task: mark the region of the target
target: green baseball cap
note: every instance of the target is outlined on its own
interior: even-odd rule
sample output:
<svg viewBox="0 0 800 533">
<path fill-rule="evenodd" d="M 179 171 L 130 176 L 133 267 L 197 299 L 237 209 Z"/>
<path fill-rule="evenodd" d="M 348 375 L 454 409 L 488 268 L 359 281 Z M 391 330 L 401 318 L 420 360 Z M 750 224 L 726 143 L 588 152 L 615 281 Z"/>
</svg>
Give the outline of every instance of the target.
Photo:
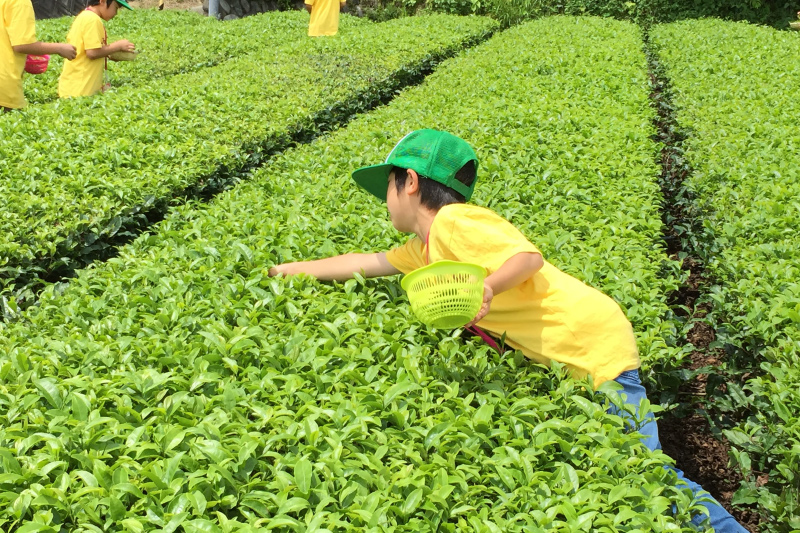
<svg viewBox="0 0 800 533">
<path fill-rule="evenodd" d="M 129 10 L 133 10 L 133 8 L 125 1 L 127 0 L 114 0 L 123 7 L 128 9 Z"/>
<path fill-rule="evenodd" d="M 423 129 L 410 132 L 398 142 L 389 154 L 384 163 L 360 168 L 352 173 L 352 177 L 357 184 L 382 201 L 386 201 L 388 182 L 388 177 L 393 167 L 415 170 L 419 175 L 436 181 L 456 191 L 469 200 L 474 190 L 477 177 L 469 187 L 455 178 L 456 173 L 469 161 L 473 161 L 477 172 L 478 160 L 473 148 L 464 140 L 447 132 L 430 129 Z"/>
</svg>

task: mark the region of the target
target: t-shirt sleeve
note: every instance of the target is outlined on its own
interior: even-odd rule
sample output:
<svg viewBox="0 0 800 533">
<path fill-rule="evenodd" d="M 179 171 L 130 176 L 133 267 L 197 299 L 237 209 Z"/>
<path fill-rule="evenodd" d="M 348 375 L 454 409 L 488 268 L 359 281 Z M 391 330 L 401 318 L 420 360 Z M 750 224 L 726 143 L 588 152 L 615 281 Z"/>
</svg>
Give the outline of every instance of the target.
<svg viewBox="0 0 800 533">
<path fill-rule="evenodd" d="M 35 18 L 32 3 L 28 0 L 15 2 L 13 5 L 10 25 L 6 28 L 8 33 L 9 39 L 12 46 L 16 46 L 30 44 L 37 42 L 35 31 Z"/>
<path fill-rule="evenodd" d="M 312 6 L 314 5 L 314 1 L 316 0 L 304 0 L 305 5 Z"/>
<path fill-rule="evenodd" d="M 436 235 L 437 243 L 430 243 L 431 249 L 435 246 L 439 249 L 448 251 L 447 255 L 458 261 L 477 264 L 487 268 L 487 274 L 491 274 L 497 270 L 508 260 L 519 253 L 541 253 L 513 224 L 489 210 L 468 211 L 469 216 L 463 216 L 455 210 L 452 216 L 446 217 Z"/>
<path fill-rule="evenodd" d="M 93 20 L 90 22 L 82 33 L 82 36 L 84 47 L 87 50 L 102 48 L 105 37 L 105 30 L 102 21 L 98 18 L 97 20 Z"/>
<path fill-rule="evenodd" d="M 401 246 L 388 251 L 386 257 L 390 264 L 405 274 L 422 267 L 425 266 L 424 245 L 418 237 L 414 237 Z"/>
</svg>

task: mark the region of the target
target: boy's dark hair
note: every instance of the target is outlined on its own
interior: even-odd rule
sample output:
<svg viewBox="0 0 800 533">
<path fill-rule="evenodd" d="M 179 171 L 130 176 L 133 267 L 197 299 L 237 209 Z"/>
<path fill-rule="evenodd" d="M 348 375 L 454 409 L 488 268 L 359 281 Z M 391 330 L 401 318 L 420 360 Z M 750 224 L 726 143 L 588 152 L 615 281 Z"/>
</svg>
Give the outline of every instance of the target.
<svg viewBox="0 0 800 533">
<path fill-rule="evenodd" d="M 420 175 L 419 183 L 420 197 L 420 201 L 423 206 L 429 209 L 436 211 L 446 205 L 456 203 L 465 203 L 466 199 L 463 195 L 441 183 Z M 474 181 L 476 177 L 476 170 L 474 161 L 469 161 L 456 172 L 455 177 L 458 181 L 469 187 Z M 407 177 L 407 169 L 396 167 L 392 168 L 395 178 L 395 186 L 398 191 L 403 191 Z"/>
</svg>

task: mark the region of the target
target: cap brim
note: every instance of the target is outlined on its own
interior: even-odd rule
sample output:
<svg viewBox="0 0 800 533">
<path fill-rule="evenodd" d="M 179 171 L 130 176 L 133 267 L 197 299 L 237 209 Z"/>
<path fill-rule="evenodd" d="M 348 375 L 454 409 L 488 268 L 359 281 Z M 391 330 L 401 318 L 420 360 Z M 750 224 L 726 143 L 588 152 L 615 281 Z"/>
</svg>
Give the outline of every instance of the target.
<svg viewBox="0 0 800 533">
<path fill-rule="evenodd" d="M 133 10 L 133 8 L 124 0 L 114 0 L 123 7 L 129 10 Z"/>
<path fill-rule="evenodd" d="M 382 201 L 386 201 L 388 185 L 388 177 L 394 165 L 390 163 L 384 163 L 360 168 L 352 173 L 353 180 L 360 186 L 368 192 Z"/>
</svg>

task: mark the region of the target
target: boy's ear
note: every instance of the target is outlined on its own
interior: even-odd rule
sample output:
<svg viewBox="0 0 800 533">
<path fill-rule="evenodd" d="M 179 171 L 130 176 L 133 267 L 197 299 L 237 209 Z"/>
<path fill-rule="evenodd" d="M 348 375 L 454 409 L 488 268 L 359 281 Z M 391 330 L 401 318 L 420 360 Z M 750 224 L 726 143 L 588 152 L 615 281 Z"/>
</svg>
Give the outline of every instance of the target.
<svg viewBox="0 0 800 533">
<path fill-rule="evenodd" d="M 407 194 L 413 194 L 419 191 L 419 176 L 415 170 L 411 169 L 407 169 L 407 177 L 405 185 L 404 190 Z"/>
</svg>

